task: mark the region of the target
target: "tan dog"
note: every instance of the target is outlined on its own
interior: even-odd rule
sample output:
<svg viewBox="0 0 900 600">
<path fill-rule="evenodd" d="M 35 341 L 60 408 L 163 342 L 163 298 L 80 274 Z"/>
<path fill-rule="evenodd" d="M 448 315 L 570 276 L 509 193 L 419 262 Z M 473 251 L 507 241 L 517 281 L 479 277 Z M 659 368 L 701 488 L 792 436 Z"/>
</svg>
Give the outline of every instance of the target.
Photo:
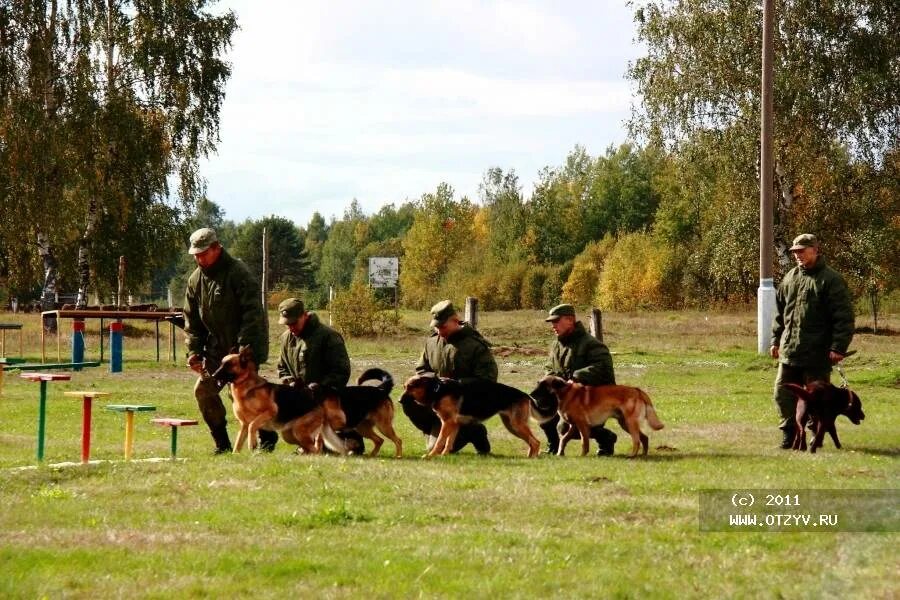
<svg viewBox="0 0 900 600">
<path fill-rule="evenodd" d="M 229 383 L 233 402 L 233 412 L 241 427 L 234 448 L 234 453 L 240 452 L 248 438 L 252 450 L 258 447 L 258 429 L 280 431 L 285 442 L 300 446 L 307 454 L 321 451 L 320 433 L 328 447 L 343 453 L 344 444 L 333 430 L 345 427 L 346 419 L 338 400 L 325 396 L 319 401 L 316 391 L 301 384 L 290 386 L 271 383 L 260 376 L 249 345 L 236 352 L 224 357 L 220 366 L 212 375 L 219 383 Z"/>
<path fill-rule="evenodd" d="M 509 432 L 523 440 L 528 446 L 528 457 L 535 457 L 539 453 L 540 443 L 528 427 L 531 400 L 526 393 L 506 385 L 484 380 L 477 380 L 465 383 L 452 379 L 441 378 L 428 375 L 411 377 L 406 383 L 405 391 L 417 403 L 431 408 L 442 422 L 438 438 L 427 457 L 448 454 L 452 449 L 461 424 L 483 421 L 497 414 Z"/>
<path fill-rule="evenodd" d="M 649 396 L 639 388 L 619 385 L 587 386 L 574 382 L 569 382 L 557 376 L 547 376 L 539 382 L 538 387 L 532 395 L 549 392 L 558 400 L 558 412 L 562 419 L 572 425 L 560 441 L 558 455 L 563 457 L 565 446 L 577 430 L 582 437 L 582 457 L 589 452 L 590 426 L 601 425 L 609 418 L 615 418 L 623 429 L 631 435 L 633 443 L 631 457 L 635 457 L 642 446 L 644 456 L 648 451 L 648 437 L 640 430 L 640 420 L 643 416 L 653 429 L 658 430 L 665 426 L 659 421 Z"/>
</svg>

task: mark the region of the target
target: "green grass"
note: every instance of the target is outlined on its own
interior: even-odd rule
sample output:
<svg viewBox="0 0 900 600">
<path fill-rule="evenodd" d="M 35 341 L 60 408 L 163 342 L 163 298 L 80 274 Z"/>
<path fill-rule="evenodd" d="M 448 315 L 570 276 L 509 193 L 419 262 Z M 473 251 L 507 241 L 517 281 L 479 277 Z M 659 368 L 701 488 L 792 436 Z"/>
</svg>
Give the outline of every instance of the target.
<svg viewBox="0 0 900 600">
<path fill-rule="evenodd" d="M 857 428 L 841 417 L 838 426 L 844 450 L 836 451 L 829 440 L 817 455 L 780 451 L 771 396 L 773 361 L 756 355 L 754 314 L 684 313 L 605 315 L 606 339 L 615 355 L 618 380 L 646 388 L 667 428 L 650 434 L 650 456 L 632 461 L 622 456 L 630 444 L 621 434 L 615 458 L 577 457 L 578 444 L 570 444 L 567 458 L 524 459 L 525 445 L 505 432 L 497 419 L 487 422 L 496 454 L 482 459 L 468 449 L 457 456 L 422 461 L 423 441 L 398 409 L 396 424 L 408 457 L 392 459 L 393 446 L 386 441 L 380 458 L 296 456 L 281 442 L 273 455 L 210 456 L 212 445 L 204 426 L 181 430 L 178 463 L 110 462 L 88 467 L 17 469 L 34 463 L 38 387 L 7 372 L 0 402 L 0 598 L 211 597 L 534 597 L 543 596 L 641 598 L 782 597 L 887 598 L 899 595 L 898 533 L 704 533 L 698 527 L 698 490 L 711 488 L 832 489 L 898 488 L 900 453 L 896 337 L 859 335 L 853 343 L 860 353 L 847 361 L 846 373 L 862 399 L 867 419 Z M 94 389 L 113 392 L 109 403 L 153 403 L 159 415 L 197 418 L 190 372 L 182 366 L 156 362 L 152 337 L 125 341 L 125 373 L 110 374 L 106 366 L 74 374 L 71 382 L 50 383 L 46 463 L 78 460 L 80 449 L 80 401 L 61 396 L 64 390 Z M 537 311 L 482 314 L 480 327 L 495 344 L 521 349 L 498 359 L 501 381 L 529 390 L 542 371 L 550 333 Z M 428 315 L 403 313 L 409 328 L 396 338 L 348 341 L 355 375 L 371 365 L 385 366 L 399 383 L 413 371 Z M 92 458 L 116 461 L 122 454 L 123 415 L 95 409 Z M 147 414 L 137 416 L 135 459 L 168 455 L 168 430 L 150 425 Z M 26 354 L 40 358 L 36 318 L 26 322 Z M 87 359 L 94 358 L 96 340 L 89 337 Z M 897 318 L 885 323 L 897 330 Z"/>
</svg>

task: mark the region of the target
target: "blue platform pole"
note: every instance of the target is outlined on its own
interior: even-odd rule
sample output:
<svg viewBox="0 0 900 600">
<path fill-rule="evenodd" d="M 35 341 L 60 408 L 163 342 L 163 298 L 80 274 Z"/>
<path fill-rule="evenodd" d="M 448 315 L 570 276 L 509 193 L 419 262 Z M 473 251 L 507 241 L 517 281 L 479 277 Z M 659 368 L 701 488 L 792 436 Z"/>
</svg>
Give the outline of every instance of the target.
<svg viewBox="0 0 900 600">
<path fill-rule="evenodd" d="M 84 362 L 85 321 L 80 319 L 73 319 L 72 324 L 72 363 L 80 363 Z M 80 371 L 82 367 L 74 367 L 74 371 Z"/>
<path fill-rule="evenodd" d="M 115 373 L 122 372 L 123 334 L 123 324 L 120 319 L 110 323 L 110 372 Z"/>
</svg>

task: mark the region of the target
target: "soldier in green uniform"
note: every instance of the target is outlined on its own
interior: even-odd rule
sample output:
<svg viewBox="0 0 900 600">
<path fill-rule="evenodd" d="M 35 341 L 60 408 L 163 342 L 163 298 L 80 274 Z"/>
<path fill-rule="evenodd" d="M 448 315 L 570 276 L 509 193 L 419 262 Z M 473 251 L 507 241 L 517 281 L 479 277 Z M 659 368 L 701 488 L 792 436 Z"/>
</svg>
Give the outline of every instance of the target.
<svg viewBox="0 0 900 600">
<path fill-rule="evenodd" d="M 431 326 L 434 331 L 428 339 L 415 369 L 418 374 L 433 373 L 441 377 L 447 377 L 459 380 L 464 384 L 479 379 L 497 382 L 498 368 L 490 348 L 490 343 L 476 330 L 460 319 L 452 303 L 447 299 L 431 307 Z M 479 454 L 489 454 L 490 447 L 485 426 L 479 422 L 461 426 L 452 451 L 456 452 L 471 442 Z M 417 427 L 427 431 L 430 446 L 435 441 L 440 428 L 440 420 L 430 409 L 421 407 L 411 402 L 402 402 L 404 411 Z M 430 424 L 430 429 L 424 426 Z"/>
<path fill-rule="evenodd" d="M 805 384 L 813 380 L 829 381 L 832 365 L 839 363 L 846 354 L 854 333 L 854 315 L 850 293 L 842 276 L 828 266 L 820 250 L 817 238 L 811 234 L 802 234 L 795 238 L 790 250 L 798 264 L 786 274 L 776 293 L 776 312 L 773 322 L 770 355 L 780 361 L 775 382 L 774 399 L 781 416 L 782 448 L 791 449 L 795 428 L 796 397 L 781 385 L 785 383 Z"/>
<path fill-rule="evenodd" d="M 191 234 L 189 254 L 193 255 L 198 267 L 189 277 L 185 294 L 184 313 L 188 366 L 200 375 L 193 389 L 198 406 L 215 442 L 217 454 L 232 451 L 226 425 L 226 410 L 220 396 L 221 387 L 209 374 L 217 369 L 221 360 L 234 347 L 250 345 L 256 363 L 264 363 L 268 358 L 268 330 L 267 317 L 261 301 L 260 286 L 243 263 L 235 259 L 221 246 L 213 229 L 203 228 Z M 260 431 L 261 448 L 271 451 L 278 436 L 274 433 Z"/>
<path fill-rule="evenodd" d="M 297 381 L 302 381 L 307 385 L 313 383 L 339 390 L 346 387 L 351 373 L 351 365 L 343 338 L 338 332 L 321 322 L 317 314 L 307 311 L 301 299 L 289 298 L 279 304 L 279 323 L 287 327 L 281 338 L 281 348 L 277 371 L 282 383 L 290 385 Z M 338 433 L 347 443 L 348 450 L 361 454 L 365 451 L 362 437 L 355 431 Z"/>
<path fill-rule="evenodd" d="M 545 369 L 546 375 L 554 375 L 586 385 L 594 386 L 616 384 L 611 356 L 607 346 L 589 334 L 581 322 L 577 320 L 574 306 L 567 304 L 561 304 L 551 309 L 545 321 L 550 323 L 557 337 L 550 349 L 550 363 Z M 612 455 L 617 436 L 602 425 L 591 428 L 591 437 L 597 441 L 599 446 L 598 456 Z M 548 439 L 548 453 L 555 454 L 558 448 L 559 440 L 558 425 L 561 419 L 557 416 L 541 425 Z"/>
</svg>

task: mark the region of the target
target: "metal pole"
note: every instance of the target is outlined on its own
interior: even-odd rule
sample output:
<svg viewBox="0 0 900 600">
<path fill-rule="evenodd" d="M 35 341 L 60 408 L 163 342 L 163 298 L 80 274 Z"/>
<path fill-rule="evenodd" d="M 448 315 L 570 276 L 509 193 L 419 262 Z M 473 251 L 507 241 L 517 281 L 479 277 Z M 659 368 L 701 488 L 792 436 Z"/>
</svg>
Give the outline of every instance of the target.
<svg viewBox="0 0 900 600">
<path fill-rule="evenodd" d="M 772 322 L 775 310 L 775 293 L 772 270 L 774 240 L 773 187 L 773 64 L 774 0 L 763 0 L 761 119 L 760 170 L 760 283 L 758 291 L 758 353 L 763 354 L 767 353 L 769 348 Z"/>
</svg>

